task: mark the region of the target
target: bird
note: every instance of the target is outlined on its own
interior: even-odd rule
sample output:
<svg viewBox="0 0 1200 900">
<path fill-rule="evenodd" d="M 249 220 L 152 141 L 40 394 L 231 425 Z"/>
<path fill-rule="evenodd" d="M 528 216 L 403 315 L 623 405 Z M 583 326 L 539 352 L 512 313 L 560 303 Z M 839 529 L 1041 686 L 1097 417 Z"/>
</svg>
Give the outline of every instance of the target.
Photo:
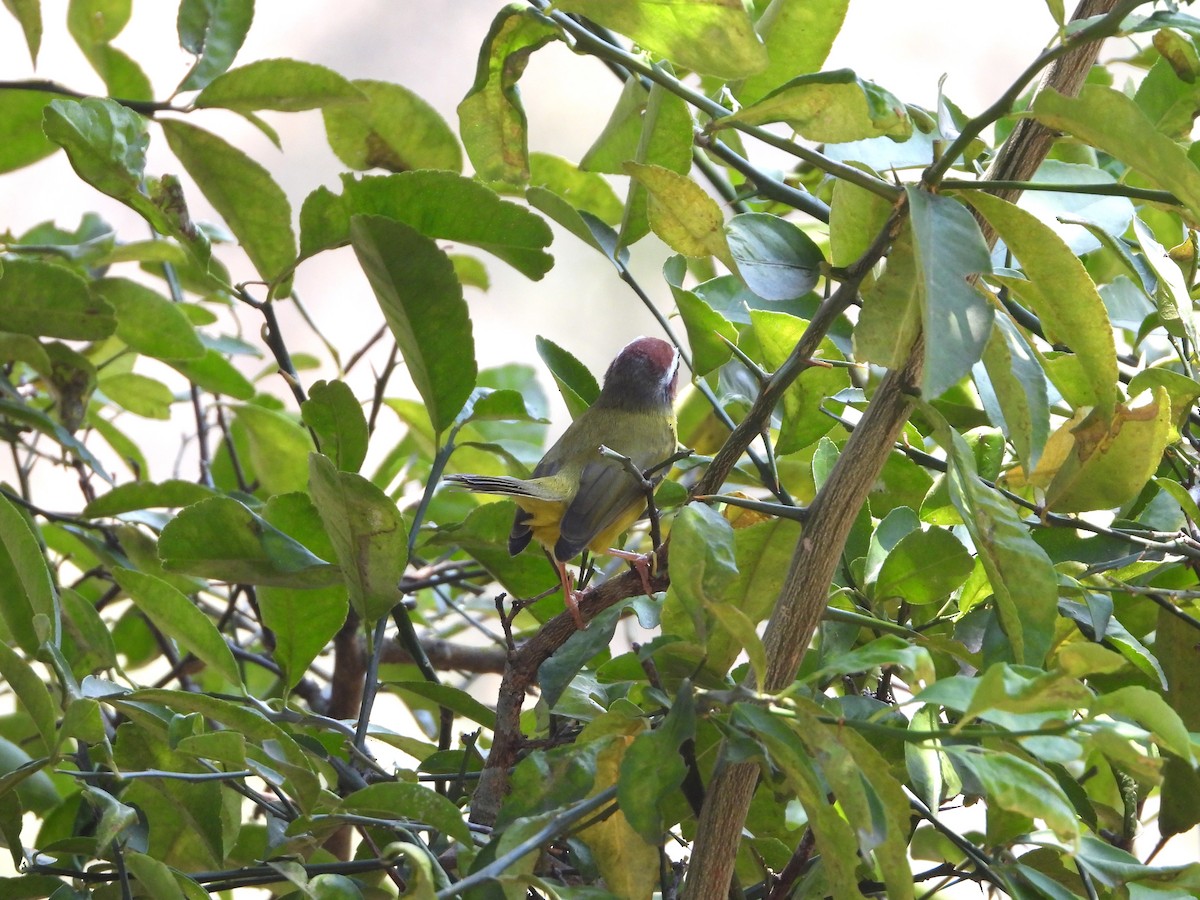
<svg viewBox="0 0 1200 900">
<path fill-rule="evenodd" d="M 647 511 L 646 485 L 621 461 L 601 452 L 602 446 L 627 458 L 640 473 L 666 461 L 677 450 L 675 404 L 680 356 L 674 345 L 658 338 L 642 336 L 628 343 L 609 364 L 597 399 L 578 416 L 540 460 L 529 478 L 464 474 L 448 474 L 444 480 L 476 493 L 510 496 L 518 506 L 507 545 L 514 557 L 535 540 L 545 548 L 557 571 L 567 607 L 579 629 L 585 628 L 577 597 L 566 563 L 585 550 L 626 559 L 638 570 L 649 595 L 648 557 L 611 548 L 616 539 Z M 667 474 L 664 468 L 653 473 L 650 482 L 655 485 Z"/>
</svg>

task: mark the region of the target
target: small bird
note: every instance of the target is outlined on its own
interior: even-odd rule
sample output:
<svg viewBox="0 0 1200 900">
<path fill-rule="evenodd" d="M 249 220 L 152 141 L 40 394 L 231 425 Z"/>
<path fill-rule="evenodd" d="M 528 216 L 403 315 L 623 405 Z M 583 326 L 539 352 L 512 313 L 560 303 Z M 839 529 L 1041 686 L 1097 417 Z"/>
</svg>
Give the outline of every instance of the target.
<svg viewBox="0 0 1200 900">
<path fill-rule="evenodd" d="M 640 337 L 626 345 L 608 367 L 598 399 L 578 416 L 537 464 L 530 478 L 460 474 L 446 476 L 446 480 L 475 492 L 511 496 L 519 507 L 509 537 L 509 552 L 515 556 L 535 538 L 548 552 L 559 574 L 566 605 L 581 630 L 584 626 L 573 584 L 565 564 L 585 549 L 629 560 L 638 570 L 649 594 L 648 562 L 645 556 L 612 549 L 612 544 L 648 507 L 644 487 L 621 462 L 601 454 L 601 445 L 629 458 L 640 473 L 666 460 L 677 448 L 674 406 L 680 355 L 670 343 L 653 337 Z M 655 484 L 665 476 L 665 469 L 651 477 Z"/>
</svg>

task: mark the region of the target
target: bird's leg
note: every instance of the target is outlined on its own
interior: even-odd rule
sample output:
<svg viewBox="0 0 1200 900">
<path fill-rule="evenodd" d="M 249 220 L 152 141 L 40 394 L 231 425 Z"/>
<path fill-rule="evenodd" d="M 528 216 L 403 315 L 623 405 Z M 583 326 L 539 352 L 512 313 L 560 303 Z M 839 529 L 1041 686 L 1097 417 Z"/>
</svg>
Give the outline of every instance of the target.
<svg viewBox="0 0 1200 900">
<path fill-rule="evenodd" d="M 570 612 L 577 626 L 581 631 L 587 627 L 583 619 L 578 604 L 578 594 L 573 585 L 573 579 L 565 562 L 554 560 L 555 565 L 559 575 L 563 591 L 565 605 Z"/>
<path fill-rule="evenodd" d="M 642 554 L 616 549 L 605 550 L 605 554 L 627 561 L 638 573 L 646 595 L 651 597 L 654 593 L 650 581 L 650 576 L 656 560 L 655 553 Z"/>
</svg>

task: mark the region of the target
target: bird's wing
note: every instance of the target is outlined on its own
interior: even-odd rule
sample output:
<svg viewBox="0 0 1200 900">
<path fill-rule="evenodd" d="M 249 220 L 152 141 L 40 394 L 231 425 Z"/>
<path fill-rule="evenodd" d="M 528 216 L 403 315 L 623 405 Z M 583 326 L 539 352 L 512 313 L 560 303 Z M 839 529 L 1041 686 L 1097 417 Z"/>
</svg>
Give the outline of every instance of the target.
<svg viewBox="0 0 1200 900">
<path fill-rule="evenodd" d="M 610 460 L 601 460 L 585 465 L 581 476 L 579 488 L 564 514 L 560 526 L 560 537 L 554 549 L 554 556 L 561 561 L 569 560 L 580 553 L 601 532 L 616 521 L 642 494 L 642 488 L 620 464 Z"/>
</svg>

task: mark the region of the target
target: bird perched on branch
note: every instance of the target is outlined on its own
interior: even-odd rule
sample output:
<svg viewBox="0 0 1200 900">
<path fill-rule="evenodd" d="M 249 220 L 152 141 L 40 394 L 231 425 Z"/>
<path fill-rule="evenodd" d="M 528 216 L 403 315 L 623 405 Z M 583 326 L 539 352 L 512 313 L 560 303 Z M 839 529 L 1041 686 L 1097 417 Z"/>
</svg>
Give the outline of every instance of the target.
<svg viewBox="0 0 1200 900">
<path fill-rule="evenodd" d="M 565 564 L 585 549 L 626 559 L 637 568 L 649 594 L 648 557 L 611 548 L 616 539 L 646 511 L 649 499 L 647 481 L 632 472 L 643 473 L 670 458 L 677 446 L 674 406 L 680 355 L 672 345 L 658 338 L 640 337 L 626 345 L 609 366 L 597 400 L 577 417 L 536 466 L 530 478 L 460 474 L 446 476 L 446 480 L 476 492 L 511 496 L 519 508 L 509 537 L 509 552 L 515 556 L 534 539 L 546 549 L 558 572 L 566 605 L 580 628 L 584 627 L 573 583 Z M 666 475 L 663 469 L 651 475 L 650 488 Z"/>
</svg>

